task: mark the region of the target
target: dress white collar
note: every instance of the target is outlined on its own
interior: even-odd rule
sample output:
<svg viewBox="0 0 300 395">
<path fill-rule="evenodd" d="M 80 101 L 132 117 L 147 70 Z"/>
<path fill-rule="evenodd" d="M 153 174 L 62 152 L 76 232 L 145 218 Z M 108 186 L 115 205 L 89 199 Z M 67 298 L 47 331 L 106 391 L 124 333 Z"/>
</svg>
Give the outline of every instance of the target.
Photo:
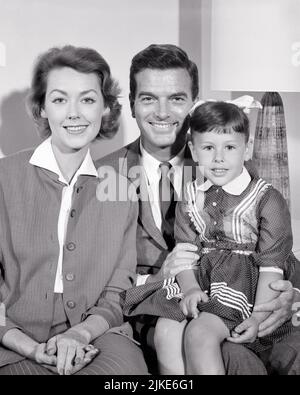
<svg viewBox="0 0 300 395">
<path fill-rule="evenodd" d="M 243 167 L 242 173 L 237 177 L 226 185 L 222 186 L 222 189 L 226 192 L 230 194 L 238 196 L 242 194 L 246 189 L 251 181 L 251 177 L 245 167 Z M 213 185 L 215 185 L 210 181 L 208 180 L 202 184 L 197 186 L 197 189 L 201 191 L 206 191 Z"/>
</svg>

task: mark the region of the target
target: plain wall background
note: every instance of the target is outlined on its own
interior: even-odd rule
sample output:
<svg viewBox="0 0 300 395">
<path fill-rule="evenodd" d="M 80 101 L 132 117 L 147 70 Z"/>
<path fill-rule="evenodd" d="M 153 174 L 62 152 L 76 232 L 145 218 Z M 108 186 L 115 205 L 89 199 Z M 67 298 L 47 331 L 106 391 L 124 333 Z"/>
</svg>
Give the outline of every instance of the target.
<svg viewBox="0 0 300 395">
<path fill-rule="evenodd" d="M 205 99 L 212 98 L 226 100 L 248 92 L 228 92 L 212 91 L 210 85 L 211 51 L 210 47 L 211 37 L 210 31 L 211 23 L 211 0 L 53 0 L 0 0 L 0 58 L 1 56 L 1 44 L 5 44 L 6 54 L 6 66 L 0 68 L 0 157 L 38 144 L 39 140 L 34 130 L 32 122 L 26 114 L 24 102 L 29 85 L 33 62 L 37 55 L 50 47 L 67 43 L 92 47 L 99 51 L 106 59 L 110 65 L 114 76 L 119 80 L 122 90 L 123 113 L 120 131 L 113 140 L 97 143 L 93 149 L 94 157 L 100 157 L 134 140 L 140 134 L 131 115 L 128 101 L 129 83 L 128 79 L 130 62 L 133 55 L 151 43 L 171 43 L 180 45 L 198 65 L 200 73 L 200 96 Z M 300 148 L 300 93 L 284 93 L 282 96 L 285 108 L 288 142 L 292 214 L 295 249 L 300 251 L 300 173 L 298 159 Z M 257 113 L 253 112 L 250 117 L 253 133 L 255 126 Z M 249 93 L 259 99 L 263 93 Z"/>
<path fill-rule="evenodd" d="M 24 102 L 30 81 L 33 62 L 37 55 L 51 47 L 58 45 L 70 44 L 95 48 L 101 53 L 111 66 L 112 74 L 119 80 L 122 90 L 123 113 L 121 130 L 113 140 L 97 143 L 94 149 L 94 156 L 99 157 L 120 147 L 135 139 L 139 134 L 138 130 L 134 121 L 131 117 L 128 100 L 129 86 L 129 69 L 131 58 L 139 51 L 151 43 L 168 43 L 179 44 L 179 0 L 25 0 L 0 0 L 0 42 L 6 46 L 6 67 L 0 67 L 0 154 L 5 155 L 36 145 L 39 140 L 25 111 Z"/>
</svg>

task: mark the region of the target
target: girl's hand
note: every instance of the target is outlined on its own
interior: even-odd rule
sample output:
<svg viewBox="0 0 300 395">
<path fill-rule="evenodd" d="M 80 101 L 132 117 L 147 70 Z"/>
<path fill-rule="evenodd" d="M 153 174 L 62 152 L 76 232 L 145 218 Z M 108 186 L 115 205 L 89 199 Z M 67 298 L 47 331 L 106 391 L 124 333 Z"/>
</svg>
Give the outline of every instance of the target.
<svg viewBox="0 0 300 395">
<path fill-rule="evenodd" d="M 252 316 L 245 320 L 232 331 L 231 337 L 228 337 L 227 340 L 233 343 L 252 343 L 256 340 L 258 333 L 259 323 L 257 319 L 253 316 Z"/>
<path fill-rule="evenodd" d="M 192 288 L 185 294 L 184 299 L 180 302 L 180 306 L 182 311 L 184 315 L 188 316 L 192 316 L 194 318 L 198 318 L 199 314 L 198 305 L 198 303 L 202 302 L 206 302 L 208 301 L 208 297 L 205 292 L 204 292 L 199 288 Z"/>
</svg>

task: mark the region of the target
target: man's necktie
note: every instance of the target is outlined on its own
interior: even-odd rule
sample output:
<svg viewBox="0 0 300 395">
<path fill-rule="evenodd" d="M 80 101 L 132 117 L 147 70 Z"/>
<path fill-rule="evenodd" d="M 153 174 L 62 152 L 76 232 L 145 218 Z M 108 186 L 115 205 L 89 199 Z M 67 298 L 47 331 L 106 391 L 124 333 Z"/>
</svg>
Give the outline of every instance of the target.
<svg viewBox="0 0 300 395">
<path fill-rule="evenodd" d="M 161 176 L 159 183 L 159 195 L 161 212 L 162 220 L 162 226 L 161 228 L 162 234 L 168 246 L 169 250 L 172 250 L 175 244 L 174 237 L 174 228 L 175 212 L 176 204 L 175 193 L 173 183 L 173 177 L 172 166 L 169 162 L 163 162 L 160 164 Z"/>
</svg>

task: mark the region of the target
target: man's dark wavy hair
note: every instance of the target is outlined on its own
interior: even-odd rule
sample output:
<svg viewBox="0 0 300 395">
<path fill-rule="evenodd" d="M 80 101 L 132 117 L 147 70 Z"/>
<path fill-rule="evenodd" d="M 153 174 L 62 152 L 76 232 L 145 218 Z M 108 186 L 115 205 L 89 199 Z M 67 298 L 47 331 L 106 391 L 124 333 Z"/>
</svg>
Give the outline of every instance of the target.
<svg viewBox="0 0 300 395">
<path fill-rule="evenodd" d="M 130 94 L 129 96 L 131 108 L 133 108 L 134 100 L 135 100 L 137 84 L 136 83 L 136 74 L 146 69 L 156 69 L 160 70 L 175 69 L 181 68 L 186 69 L 191 79 L 191 86 L 192 98 L 193 100 L 198 96 L 199 90 L 198 69 L 195 63 L 189 59 L 185 51 L 175 45 L 169 44 L 153 44 L 138 53 L 133 57 L 130 69 Z"/>
</svg>

